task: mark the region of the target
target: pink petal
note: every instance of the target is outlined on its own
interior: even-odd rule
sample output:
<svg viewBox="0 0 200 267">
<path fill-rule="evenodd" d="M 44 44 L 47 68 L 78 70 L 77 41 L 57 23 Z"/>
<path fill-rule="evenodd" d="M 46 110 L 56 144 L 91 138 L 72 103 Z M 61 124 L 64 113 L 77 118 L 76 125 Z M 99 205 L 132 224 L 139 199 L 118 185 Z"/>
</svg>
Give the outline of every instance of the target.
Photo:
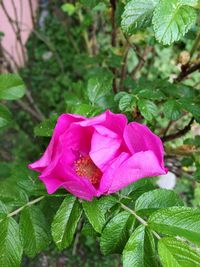
<svg viewBox="0 0 200 267">
<path fill-rule="evenodd" d="M 66 114 L 62 114 L 58 119 L 56 126 L 54 130 L 53 135 L 51 139 L 50 143 L 47 148 L 43 155 L 40 159 L 33 163 L 28 165 L 29 168 L 39 172 L 42 172 L 46 166 L 50 163 L 54 155 L 54 149 L 56 146 L 58 142 L 59 137 L 66 131 L 73 121 L 74 122 L 75 122 L 83 120 L 84 118 L 80 116 L 76 115 Z"/>
<path fill-rule="evenodd" d="M 95 164 L 97 166 L 103 171 L 104 171 L 107 165 L 119 152 L 120 144 L 121 146 L 122 141 L 118 136 L 117 134 L 111 131 L 103 126 L 96 126 L 94 132 L 92 136 L 91 145 L 91 149 L 89 154 L 91 158 Z"/>
<path fill-rule="evenodd" d="M 124 136 L 125 141 L 127 145 L 127 146 L 132 154 L 142 151 L 146 151 L 151 150 L 155 155 L 161 166 L 164 168 L 164 158 L 163 160 L 164 155 L 164 151 L 162 142 L 159 137 L 150 131 L 147 126 L 134 122 L 132 122 L 125 127 Z"/>
<path fill-rule="evenodd" d="M 116 164 L 114 161 L 114 168 L 111 164 L 112 171 L 105 172 L 104 177 L 105 175 L 104 180 L 112 180 L 112 184 L 111 184 L 107 193 L 109 194 L 115 192 L 132 183 L 142 178 L 146 177 L 155 176 L 163 174 L 167 174 L 164 168 L 160 165 L 160 163 L 157 158 L 153 152 L 149 150 L 150 151 L 139 152 L 135 154 L 123 162 Z"/>
</svg>

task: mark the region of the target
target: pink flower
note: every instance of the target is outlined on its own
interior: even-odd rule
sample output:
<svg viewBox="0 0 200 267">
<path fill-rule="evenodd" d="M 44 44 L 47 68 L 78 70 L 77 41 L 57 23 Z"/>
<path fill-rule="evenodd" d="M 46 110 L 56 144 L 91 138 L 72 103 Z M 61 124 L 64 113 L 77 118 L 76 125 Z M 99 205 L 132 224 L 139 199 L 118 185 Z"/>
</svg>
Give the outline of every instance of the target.
<svg viewBox="0 0 200 267">
<path fill-rule="evenodd" d="M 108 110 L 101 115 L 91 118 L 86 118 L 78 115 L 68 114 L 64 114 L 60 116 L 57 122 L 51 141 L 44 154 L 39 160 L 29 165 L 30 168 L 41 173 L 39 177 L 44 183 L 49 194 L 53 193 L 61 186 L 71 193 L 80 198 L 90 200 L 95 196 L 113 193 L 138 180 L 145 177 L 161 175 L 167 173 L 164 167 L 163 156 L 164 152 L 161 140 L 145 126 L 135 122 L 127 124 L 126 116 L 122 114 L 114 114 Z"/>
</svg>

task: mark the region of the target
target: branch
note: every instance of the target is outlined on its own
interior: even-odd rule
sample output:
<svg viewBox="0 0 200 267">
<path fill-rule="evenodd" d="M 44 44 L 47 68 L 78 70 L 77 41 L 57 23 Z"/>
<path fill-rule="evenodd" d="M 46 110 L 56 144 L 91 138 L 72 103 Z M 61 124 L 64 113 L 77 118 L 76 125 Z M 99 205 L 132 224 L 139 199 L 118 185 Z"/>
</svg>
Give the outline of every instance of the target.
<svg viewBox="0 0 200 267">
<path fill-rule="evenodd" d="M 174 81 L 177 82 L 179 82 L 183 80 L 189 75 L 194 72 L 198 70 L 200 70 L 200 62 L 198 62 L 198 63 L 189 68 L 183 68 L 182 71 Z"/>
<path fill-rule="evenodd" d="M 122 61 L 121 76 L 119 88 L 120 91 L 123 91 L 123 84 L 126 74 L 126 67 L 128 55 L 129 49 L 130 48 L 129 44 L 128 44 L 125 49 L 123 61 Z"/>
<path fill-rule="evenodd" d="M 120 203 L 122 208 L 127 211 L 131 213 L 138 221 L 146 227 L 147 225 L 148 227 L 148 223 L 142 218 L 136 214 L 136 212 L 125 205 L 121 203 Z M 151 231 L 157 239 L 160 239 L 161 238 L 155 231 L 151 230 Z"/>
<path fill-rule="evenodd" d="M 163 142 L 170 141 L 180 137 L 184 135 L 190 131 L 192 123 L 194 122 L 194 117 L 192 117 L 188 124 L 182 129 L 179 131 L 173 134 L 167 135 L 168 136 L 163 136 L 161 139 Z"/>
<path fill-rule="evenodd" d="M 111 8 L 112 6 L 111 17 L 112 30 L 111 39 L 111 43 L 112 47 L 116 47 L 116 28 L 115 17 L 116 5 L 116 1 L 118 0 L 110 0 Z M 115 68 L 111 68 L 112 71 L 114 76 L 113 81 L 113 92 L 116 93 L 117 93 L 117 88 L 116 79 L 117 69 Z"/>
</svg>

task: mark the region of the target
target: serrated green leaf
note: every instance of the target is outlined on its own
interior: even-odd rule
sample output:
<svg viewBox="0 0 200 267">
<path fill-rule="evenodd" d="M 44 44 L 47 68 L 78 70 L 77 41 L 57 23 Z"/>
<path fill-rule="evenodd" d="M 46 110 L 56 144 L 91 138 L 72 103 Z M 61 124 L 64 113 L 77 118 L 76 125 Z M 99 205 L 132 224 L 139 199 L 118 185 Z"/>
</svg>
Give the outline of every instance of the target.
<svg viewBox="0 0 200 267">
<path fill-rule="evenodd" d="M 147 179 L 142 179 L 135 182 L 124 188 L 120 191 L 122 195 L 128 196 L 131 200 L 132 201 L 134 201 L 140 196 L 144 193 L 151 190 L 155 189 L 155 187 L 148 177 Z"/>
<path fill-rule="evenodd" d="M 172 208 L 163 209 L 153 213 L 149 218 L 148 225 L 154 230 L 163 234 L 165 234 L 173 236 L 178 236 L 183 237 L 194 243 L 195 243 L 200 246 L 200 209 L 196 209 L 187 207 L 170 207 Z"/>
<path fill-rule="evenodd" d="M 139 101 L 138 99 L 138 106 L 141 113 L 143 117 L 149 121 L 151 121 L 152 120 L 155 115 L 156 117 L 157 111 L 157 106 L 152 101 L 144 99 L 140 99 Z"/>
<path fill-rule="evenodd" d="M 72 195 L 67 195 L 57 212 L 53 220 L 52 227 L 52 233 L 53 239 L 59 249 L 61 250 L 67 247 L 72 243 L 73 239 L 77 226 L 79 220 L 81 216 L 81 207 L 77 199 Z"/>
<path fill-rule="evenodd" d="M 12 119 L 12 115 L 8 108 L 5 106 L 0 104 L 0 128 L 5 126 L 9 124 L 10 123 Z"/>
<path fill-rule="evenodd" d="M 135 221 L 134 217 L 129 213 L 125 211 L 121 212 L 112 218 L 105 227 L 103 231 L 101 236 L 100 243 L 101 250 L 105 256 L 106 255 L 112 253 L 121 253 L 129 237 L 129 231 L 132 227 Z"/>
<path fill-rule="evenodd" d="M 129 111 L 133 110 L 133 108 L 136 104 L 136 102 L 132 95 L 128 94 L 124 94 L 126 95 L 123 95 L 119 101 L 119 108 L 120 110 L 126 112 L 124 111 Z"/>
<path fill-rule="evenodd" d="M 163 266 L 164 267 L 199 267 L 200 265 L 200 254 L 188 245 L 179 240 L 178 240 L 174 238 L 163 238 L 159 240 L 158 245 L 158 251 L 161 262 Z"/>
<path fill-rule="evenodd" d="M 103 227 L 106 221 L 105 218 L 105 214 L 103 209 L 101 208 L 100 203 L 98 200 L 99 199 L 93 199 L 93 201 L 92 202 L 84 201 L 82 205 L 83 205 L 84 213 L 85 211 L 86 216 L 91 224 L 95 230 L 96 232 L 101 233 Z"/>
<path fill-rule="evenodd" d="M 91 101 L 92 105 L 97 104 L 98 104 L 98 101 L 112 91 L 112 82 L 113 76 L 111 72 L 104 70 L 100 70 L 99 73 L 95 74 L 95 76 L 91 77 L 88 82 L 87 91 L 89 100 Z"/>
<path fill-rule="evenodd" d="M 55 127 L 56 121 L 58 117 L 58 115 L 54 114 L 56 115 L 54 115 L 50 118 L 45 120 L 38 125 L 34 128 L 34 135 L 37 136 L 49 137 L 52 136 L 53 130 Z"/>
<path fill-rule="evenodd" d="M 176 206 L 183 206 L 184 204 L 182 200 L 180 198 L 174 191 L 165 189 L 155 189 L 157 190 L 150 191 L 143 194 L 136 200 L 135 207 L 135 211 L 138 211 L 139 213 L 143 213 L 146 215 L 158 209 Z"/>
<path fill-rule="evenodd" d="M 155 253 L 155 248 L 154 239 L 150 231 L 142 225 L 136 229 L 130 237 L 123 251 L 123 266 L 126 267 L 148 267 L 157 266 L 156 262 Z"/>
<path fill-rule="evenodd" d="M 0 222 L 0 266 L 5 267 L 19 267 L 21 262 L 22 254 L 23 250 L 22 245 L 20 238 L 19 227 L 15 220 L 12 218 L 7 218 Z"/>
<path fill-rule="evenodd" d="M 147 1 L 143 0 L 137 1 L 139 0 L 133 0 L 131 1 L 130 1 L 126 4 L 125 9 L 122 15 L 122 19 L 121 26 L 123 31 L 128 34 L 133 34 L 135 29 L 142 29 L 146 27 L 150 26 L 154 9 L 158 3 L 160 1 L 158 0 L 151 0 Z"/>
<path fill-rule="evenodd" d="M 178 101 L 173 99 L 174 100 L 170 100 L 166 102 L 165 102 L 163 107 L 164 115 L 165 115 L 167 119 L 172 120 L 177 120 L 181 117 L 182 113 L 181 110 L 181 106 Z"/>
<path fill-rule="evenodd" d="M 18 74 L 3 74 L 1 75 L 0 76 L 0 99 L 9 100 L 13 100 L 21 98 L 24 95 L 25 91 L 25 86 L 23 81 Z"/>
<path fill-rule="evenodd" d="M 161 42 L 165 45 L 169 45 L 174 42 L 177 41 L 188 32 L 189 29 L 193 26 L 196 21 L 196 16 L 197 18 L 196 12 L 193 8 L 187 5 L 184 4 L 186 3 L 181 3 L 181 0 L 170 0 L 166 1 L 164 0 L 160 0 L 159 4 L 156 6 L 153 17 L 153 26 L 155 34 L 156 39 L 160 42 Z"/>
<path fill-rule="evenodd" d="M 32 206 L 24 209 L 21 214 L 20 219 L 20 229 L 22 236 L 24 250 L 25 252 L 29 257 L 33 257 L 47 247 L 50 241 L 50 236 L 49 227 L 43 214 L 39 208 L 34 206 Z"/>
</svg>

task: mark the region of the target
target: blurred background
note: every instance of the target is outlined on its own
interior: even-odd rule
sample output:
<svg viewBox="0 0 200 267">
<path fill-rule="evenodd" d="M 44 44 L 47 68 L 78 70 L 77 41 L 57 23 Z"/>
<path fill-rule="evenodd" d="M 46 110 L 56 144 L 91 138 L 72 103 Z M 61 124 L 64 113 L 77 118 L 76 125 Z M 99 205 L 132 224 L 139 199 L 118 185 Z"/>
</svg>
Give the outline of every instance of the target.
<svg viewBox="0 0 200 267">
<path fill-rule="evenodd" d="M 131 105 L 130 101 L 123 104 L 120 100 L 121 96 L 115 97 L 110 93 L 94 107 L 91 107 L 86 91 L 89 79 L 100 73 L 104 76 L 104 71 L 115 75 L 118 88 L 134 92 L 139 87 L 145 89 L 149 86 L 166 94 L 169 100 L 172 100 L 169 91 L 170 83 L 179 76 L 182 67 L 188 63 L 191 55 L 186 51 L 191 51 L 199 30 L 197 26 L 193 27 L 181 41 L 172 46 L 162 46 L 156 42 L 151 29 L 135 33 L 127 42 L 119 27 L 124 1 L 120 1 L 118 8 L 115 12 L 115 30 L 118 36 L 113 40 L 112 8 L 109 1 L 100 1 L 92 0 L 82 1 L 42 0 L 2 0 L 0 6 L 0 73 L 19 73 L 26 85 L 26 92 L 24 98 L 11 102 L 5 102 L 12 114 L 12 118 L 8 124 L 0 128 L 0 194 L 6 195 L 8 199 L 21 198 L 17 194 L 17 187 L 12 190 L 6 188 L 5 179 L 15 179 L 18 187 L 23 178 L 28 176 L 29 172 L 26 168 L 27 164 L 40 156 L 48 143 L 58 115 L 65 112 L 78 113 L 87 116 L 92 116 L 108 108 L 115 112 L 124 112 L 128 117 L 130 121 L 134 120 L 148 124 L 160 137 L 175 133 L 181 129 L 185 130 L 176 138 L 167 140 L 166 147 L 166 164 L 169 169 L 169 175 L 152 180 L 160 187 L 175 189 L 189 206 L 200 207 L 200 127 L 192 118 L 191 114 L 172 103 L 163 105 L 164 100 L 154 97 L 157 106 L 157 111 L 151 106 L 151 111 L 147 110 L 146 116 L 136 107 Z M 73 247 L 61 253 L 53 246 L 33 259 L 24 258 L 23 266 L 33 267 L 91 266 L 121 266 L 120 260 L 118 256 L 103 257 L 100 252 L 96 238 L 90 225 L 85 223 Z M 197 70 L 188 78 L 184 80 L 184 86 L 178 89 L 180 94 L 189 95 L 195 99 L 199 97 L 200 83 L 200 74 Z M 195 60 L 199 60 L 200 52 L 198 47 L 195 52 Z M 169 82 L 164 85 L 157 82 L 161 79 Z M 200 114 L 200 109 L 196 108 L 195 112 Z M 196 89 L 191 93 L 191 87 Z M 170 115 L 165 111 L 170 109 Z M 60 205 L 54 201 L 53 205 Z M 18 174 L 16 178 L 16 169 Z"/>
</svg>

